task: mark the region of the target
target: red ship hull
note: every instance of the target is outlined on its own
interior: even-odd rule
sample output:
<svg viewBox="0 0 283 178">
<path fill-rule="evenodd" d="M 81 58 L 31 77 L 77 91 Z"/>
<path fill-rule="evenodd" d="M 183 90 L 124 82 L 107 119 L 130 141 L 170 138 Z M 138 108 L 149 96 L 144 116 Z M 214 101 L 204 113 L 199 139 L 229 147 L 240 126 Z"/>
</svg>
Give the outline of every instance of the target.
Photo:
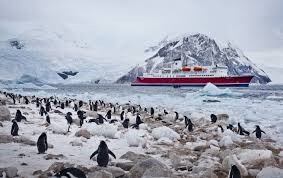
<svg viewBox="0 0 283 178">
<path fill-rule="evenodd" d="M 253 76 L 248 75 L 250 76 L 237 76 L 217 77 L 200 77 L 188 78 L 184 77 L 180 78 L 175 78 L 147 77 L 137 77 L 136 81 L 132 82 L 131 86 L 177 86 L 204 86 L 208 83 L 211 83 L 217 86 L 234 87 L 248 87 Z"/>
</svg>

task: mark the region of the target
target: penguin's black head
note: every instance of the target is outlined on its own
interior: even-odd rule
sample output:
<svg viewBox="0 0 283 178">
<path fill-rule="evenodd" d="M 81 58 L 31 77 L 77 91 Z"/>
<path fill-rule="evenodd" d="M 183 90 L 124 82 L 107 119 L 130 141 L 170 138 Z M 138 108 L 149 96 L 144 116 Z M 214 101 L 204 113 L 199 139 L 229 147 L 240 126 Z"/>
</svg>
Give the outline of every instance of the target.
<svg viewBox="0 0 283 178">
<path fill-rule="evenodd" d="M 102 140 L 100 143 L 99 148 L 103 148 L 101 149 L 107 148 L 107 146 L 106 142 Z"/>
<path fill-rule="evenodd" d="M 260 129 L 260 126 L 258 125 L 256 125 L 256 129 Z"/>
<path fill-rule="evenodd" d="M 73 114 L 71 112 L 66 112 L 68 113 L 65 115 L 69 116 Z"/>
<path fill-rule="evenodd" d="M 47 136 L 45 132 L 44 131 L 41 135 L 41 137 L 46 137 Z"/>
</svg>

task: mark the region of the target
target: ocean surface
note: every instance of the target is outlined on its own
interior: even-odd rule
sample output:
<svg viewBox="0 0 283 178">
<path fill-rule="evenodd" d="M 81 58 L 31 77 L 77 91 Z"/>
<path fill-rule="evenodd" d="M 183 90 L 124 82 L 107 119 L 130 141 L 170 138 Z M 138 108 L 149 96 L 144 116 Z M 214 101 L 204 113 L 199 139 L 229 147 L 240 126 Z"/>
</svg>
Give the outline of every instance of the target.
<svg viewBox="0 0 283 178">
<path fill-rule="evenodd" d="M 57 85 L 55 90 L 15 90 L 18 92 L 32 95 L 45 96 L 54 95 L 60 97 L 67 97 L 81 99 L 86 101 L 102 99 L 108 102 L 128 103 L 129 102 L 142 105 L 144 107 L 154 107 L 165 108 L 172 111 L 177 111 L 185 115 L 193 117 L 199 117 L 201 116 L 209 118 L 211 113 L 219 114 L 222 113 L 227 113 L 229 116 L 229 123 L 236 125 L 239 121 L 243 127 L 251 132 L 255 129 L 255 125 L 261 126 L 262 130 L 266 131 L 267 135 L 276 140 L 279 144 L 283 145 L 283 85 L 252 85 L 247 88 L 218 88 L 213 85 L 208 85 L 205 87 L 190 88 L 186 87 L 182 88 L 164 87 L 133 87 L 128 85 L 108 84 L 100 84 L 96 85 Z"/>
</svg>

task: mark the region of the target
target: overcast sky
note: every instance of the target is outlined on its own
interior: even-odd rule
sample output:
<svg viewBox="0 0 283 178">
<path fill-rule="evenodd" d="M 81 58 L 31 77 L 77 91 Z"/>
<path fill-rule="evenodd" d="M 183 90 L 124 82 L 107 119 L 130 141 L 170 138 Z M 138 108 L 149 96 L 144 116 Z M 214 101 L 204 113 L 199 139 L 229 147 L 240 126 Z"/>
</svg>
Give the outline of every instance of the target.
<svg viewBox="0 0 283 178">
<path fill-rule="evenodd" d="M 104 48 L 110 43 L 113 48 L 122 49 L 127 49 L 127 51 L 143 51 L 146 46 L 155 44 L 167 35 L 172 36 L 187 33 L 203 33 L 221 42 L 230 41 L 239 47 L 245 52 L 257 52 L 266 51 L 283 48 L 283 1 L 281 0 L 181 0 L 87 0 L 0 0 L 0 40 L 4 40 L 15 36 L 36 27 L 47 27 L 52 30 L 71 30 L 75 37 L 84 39 L 86 41 L 98 44 Z"/>
</svg>

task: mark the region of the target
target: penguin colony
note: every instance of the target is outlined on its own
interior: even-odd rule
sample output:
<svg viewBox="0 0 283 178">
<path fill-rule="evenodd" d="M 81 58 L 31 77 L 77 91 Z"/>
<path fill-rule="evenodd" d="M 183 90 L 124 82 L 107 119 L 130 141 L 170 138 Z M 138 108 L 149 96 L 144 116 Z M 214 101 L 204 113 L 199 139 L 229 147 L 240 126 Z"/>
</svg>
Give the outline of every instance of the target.
<svg viewBox="0 0 283 178">
<path fill-rule="evenodd" d="M 63 109 L 70 107 L 77 113 L 77 116 L 73 116 L 71 112 L 67 112 L 65 115 L 67 132 L 71 132 L 71 126 L 73 123 L 73 117 L 79 118 L 79 126 L 93 122 L 99 125 L 105 122 L 113 123 L 120 122 L 125 129 L 130 128 L 139 129 L 140 124 L 144 123 L 142 115 L 150 118 L 156 121 L 162 121 L 165 125 L 168 124 L 165 118 L 171 114 L 175 122 L 178 120 L 183 120 L 185 124 L 184 129 L 188 129 L 189 132 L 194 132 L 195 126 L 188 116 L 182 116 L 176 111 L 171 113 L 164 109 L 161 113 L 156 113 L 157 108 L 143 108 L 139 105 L 131 105 L 130 103 L 122 105 L 110 103 L 106 103 L 102 100 L 94 101 L 89 100 L 89 102 L 87 103 L 73 99 L 59 100 L 61 99 L 55 97 L 45 98 L 41 98 L 34 96 L 23 96 L 5 92 L 0 92 L 8 98 L 12 99 L 14 106 L 18 103 L 31 104 L 29 103 L 35 104 L 38 109 L 39 116 L 45 116 L 47 126 L 51 124 L 52 120 L 48 113 L 51 112 L 59 112 L 57 108 Z M 99 166 L 103 167 L 107 167 L 109 160 L 109 155 L 116 159 L 115 154 L 108 147 L 105 141 L 102 140 L 95 151 L 90 155 L 90 159 L 97 155 L 97 159 L 96 160 Z M 66 168 L 55 174 L 54 177 L 78 177 L 85 178 L 86 176 L 82 170 L 75 168 Z M 15 117 L 12 121 L 11 135 L 17 137 L 19 134 L 20 129 L 18 123 L 23 121 L 28 122 L 29 119 L 24 116 L 19 109 L 16 112 Z M 42 154 L 47 153 L 48 147 L 47 133 L 45 131 L 39 135 L 37 142 L 37 148 L 38 154 Z M 231 130 L 241 135 L 250 136 L 250 132 L 246 130 L 238 123 L 236 128 L 231 124 L 225 126 L 220 124 L 216 125 L 221 129 L 221 132 L 224 132 L 224 128 Z M 87 110 L 96 112 L 100 110 L 107 110 L 106 115 L 97 114 L 96 118 L 87 120 L 86 112 Z M 240 178 L 241 176 L 240 172 L 236 165 L 233 165 L 229 171 L 229 178 Z M 255 133 L 256 138 L 261 139 L 262 133 L 266 134 L 260 127 L 259 125 L 256 125 L 256 129 L 251 133 Z M 217 124 L 219 118 L 214 114 L 210 115 L 211 124 Z M 136 121 L 134 124 L 130 125 L 129 115 L 136 115 Z M 112 115 L 118 115 L 121 120 L 113 119 Z"/>
</svg>

